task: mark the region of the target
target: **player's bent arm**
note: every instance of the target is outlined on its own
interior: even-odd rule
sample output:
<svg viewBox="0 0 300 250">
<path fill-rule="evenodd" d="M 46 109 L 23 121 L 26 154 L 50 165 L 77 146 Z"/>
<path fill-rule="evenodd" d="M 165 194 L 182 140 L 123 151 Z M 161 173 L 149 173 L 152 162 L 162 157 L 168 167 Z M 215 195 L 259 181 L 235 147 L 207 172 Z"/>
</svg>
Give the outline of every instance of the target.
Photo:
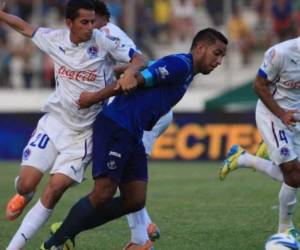
<svg viewBox="0 0 300 250">
<path fill-rule="evenodd" d="M 118 85 L 124 92 L 128 92 L 136 88 L 137 83 L 136 83 L 140 70 L 144 69 L 147 65 L 147 61 L 144 56 L 137 52 L 135 52 L 132 57 L 130 62 L 127 66 L 122 77 L 118 80 Z"/>
<path fill-rule="evenodd" d="M 77 102 L 78 108 L 81 109 L 88 108 L 94 104 L 101 102 L 113 96 L 115 96 L 122 93 L 126 93 L 126 91 L 122 90 L 119 86 L 118 82 L 115 82 L 96 92 L 82 92 L 78 101 Z M 137 76 L 135 76 L 136 82 L 137 83 L 136 87 L 140 87 L 144 86 L 144 82 L 145 82 L 144 78 L 139 72 Z"/>
<path fill-rule="evenodd" d="M 268 87 L 268 85 L 272 83 L 271 82 L 265 78 L 259 75 L 258 74 L 254 82 L 254 88 L 255 92 L 261 100 L 272 113 L 282 120 L 283 123 L 287 125 L 294 125 L 295 121 L 293 117 L 294 111 L 289 111 L 287 112 L 280 107 L 274 99 Z"/>
<path fill-rule="evenodd" d="M 14 29 L 18 32 L 22 34 L 27 37 L 32 37 L 35 30 L 33 27 L 32 27 L 26 22 L 20 18 L 18 17 L 7 13 L 2 10 L 0 10 L 0 21 L 4 22 L 5 23 Z"/>
<path fill-rule="evenodd" d="M 118 65 L 114 66 L 114 73 L 117 79 L 119 79 L 126 69 L 127 69 L 128 65 L 129 64 L 126 64 L 122 65 Z"/>
</svg>

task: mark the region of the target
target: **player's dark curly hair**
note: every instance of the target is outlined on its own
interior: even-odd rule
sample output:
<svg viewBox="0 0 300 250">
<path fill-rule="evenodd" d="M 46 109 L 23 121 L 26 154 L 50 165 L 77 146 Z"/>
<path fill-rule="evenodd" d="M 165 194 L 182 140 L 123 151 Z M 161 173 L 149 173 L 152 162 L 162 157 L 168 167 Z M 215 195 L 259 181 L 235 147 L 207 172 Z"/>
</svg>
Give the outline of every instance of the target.
<svg viewBox="0 0 300 250">
<path fill-rule="evenodd" d="M 97 14 L 101 16 L 104 16 L 108 18 L 106 19 L 110 19 L 110 17 L 111 15 L 107 5 L 102 1 L 98 0 L 92 0 L 94 4 L 96 13 Z"/>
<path fill-rule="evenodd" d="M 79 9 L 91 10 L 95 10 L 95 8 L 94 4 L 92 0 L 69 0 L 66 6 L 65 11 L 65 15 L 66 19 L 68 19 L 75 20 L 79 15 Z"/>
<path fill-rule="evenodd" d="M 228 39 L 220 32 L 212 28 L 207 28 L 198 32 L 192 41 L 191 50 L 195 48 L 199 41 L 205 41 L 209 43 L 209 44 L 213 44 L 218 40 L 222 42 L 227 45 L 228 43 Z"/>
</svg>

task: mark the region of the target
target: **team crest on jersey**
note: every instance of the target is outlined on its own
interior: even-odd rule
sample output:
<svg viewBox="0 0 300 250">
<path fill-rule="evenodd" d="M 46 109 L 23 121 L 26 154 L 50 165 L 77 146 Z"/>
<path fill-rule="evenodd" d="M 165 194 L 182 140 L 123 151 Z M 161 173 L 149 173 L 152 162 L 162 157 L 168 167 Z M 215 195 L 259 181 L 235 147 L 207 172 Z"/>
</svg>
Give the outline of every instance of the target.
<svg viewBox="0 0 300 250">
<path fill-rule="evenodd" d="M 160 67 L 158 68 L 160 76 L 163 80 L 164 79 L 169 75 L 168 69 L 167 71 L 166 66 L 162 67 Z"/>
<path fill-rule="evenodd" d="M 98 48 L 95 46 L 90 46 L 88 49 L 88 54 L 90 57 L 91 58 L 96 57 L 98 54 Z"/>
<path fill-rule="evenodd" d="M 28 148 L 24 150 L 23 155 L 23 160 L 28 160 L 31 154 L 31 150 Z"/>
<path fill-rule="evenodd" d="M 272 62 L 275 57 L 276 53 L 275 49 L 273 49 L 269 51 L 266 56 L 264 62 L 264 67 L 268 67 Z"/>
<path fill-rule="evenodd" d="M 286 147 L 282 147 L 280 150 L 280 154 L 284 157 L 288 157 L 290 154 L 290 152 L 288 148 Z"/>
</svg>

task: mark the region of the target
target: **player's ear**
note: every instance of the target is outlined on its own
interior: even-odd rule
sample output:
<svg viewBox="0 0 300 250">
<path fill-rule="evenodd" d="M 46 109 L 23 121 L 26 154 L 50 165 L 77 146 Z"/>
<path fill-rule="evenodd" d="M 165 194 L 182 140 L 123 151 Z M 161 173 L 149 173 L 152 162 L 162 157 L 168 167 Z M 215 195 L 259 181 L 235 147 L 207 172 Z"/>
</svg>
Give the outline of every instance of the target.
<svg viewBox="0 0 300 250">
<path fill-rule="evenodd" d="M 202 42 L 198 42 L 196 46 L 196 49 L 197 53 L 201 55 L 204 54 L 206 47 L 204 43 Z"/>
<path fill-rule="evenodd" d="M 73 23 L 71 19 L 67 18 L 65 22 L 68 28 L 70 29 L 72 27 L 72 23 Z"/>
</svg>

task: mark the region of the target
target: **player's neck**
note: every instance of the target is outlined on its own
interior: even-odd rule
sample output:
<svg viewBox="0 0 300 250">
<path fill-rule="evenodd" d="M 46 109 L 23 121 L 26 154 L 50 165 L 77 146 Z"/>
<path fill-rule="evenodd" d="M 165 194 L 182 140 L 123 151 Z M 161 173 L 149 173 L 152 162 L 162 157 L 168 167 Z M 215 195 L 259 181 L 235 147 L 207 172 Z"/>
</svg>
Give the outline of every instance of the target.
<svg viewBox="0 0 300 250">
<path fill-rule="evenodd" d="M 82 41 L 80 41 L 80 39 L 75 35 L 71 33 L 70 34 L 70 41 L 74 44 L 78 46 L 81 42 L 82 43 Z"/>
</svg>

